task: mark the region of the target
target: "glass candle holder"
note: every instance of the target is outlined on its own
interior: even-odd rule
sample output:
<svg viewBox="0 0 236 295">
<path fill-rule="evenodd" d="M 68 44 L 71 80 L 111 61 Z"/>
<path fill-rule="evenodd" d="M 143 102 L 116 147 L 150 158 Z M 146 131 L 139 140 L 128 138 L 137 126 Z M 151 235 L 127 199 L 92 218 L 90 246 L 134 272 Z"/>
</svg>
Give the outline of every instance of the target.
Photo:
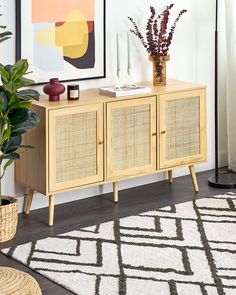
<svg viewBox="0 0 236 295">
<path fill-rule="evenodd" d="M 80 96 L 79 85 L 77 84 L 71 84 L 67 86 L 67 96 L 68 100 L 78 100 Z"/>
</svg>

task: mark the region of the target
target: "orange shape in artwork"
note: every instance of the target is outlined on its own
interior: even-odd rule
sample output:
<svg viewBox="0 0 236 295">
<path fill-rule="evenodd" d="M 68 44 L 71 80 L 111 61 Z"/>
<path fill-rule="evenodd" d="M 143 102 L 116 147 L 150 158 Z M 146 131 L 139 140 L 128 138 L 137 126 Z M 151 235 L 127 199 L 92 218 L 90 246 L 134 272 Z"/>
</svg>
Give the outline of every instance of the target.
<svg viewBox="0 0 236 295">
<path fill-rule="evenodd" d="M 88 28 L 89 33 L 93 32 L 94 28 L 94 22 L 93 21 L 89 21 L 87 22 Z"/>
<path fill-rule="evenodd" d="M 61 1 L 55 0 L 32 0 L 32 23 L 55 22 L 62 22 L 66 21 L 71 11 L 76 10 L 80 10 L 87 21 L 93 21 L 94 19 L 95 0 L 59 0 Z"/>
</svg>

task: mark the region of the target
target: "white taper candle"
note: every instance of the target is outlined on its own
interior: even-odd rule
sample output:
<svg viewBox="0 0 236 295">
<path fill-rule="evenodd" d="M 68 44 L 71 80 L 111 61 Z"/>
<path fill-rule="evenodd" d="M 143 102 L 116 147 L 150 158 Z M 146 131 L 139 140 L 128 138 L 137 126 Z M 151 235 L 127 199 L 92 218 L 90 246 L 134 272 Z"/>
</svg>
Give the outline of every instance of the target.
<svg viewBox="0 0 236 295">
<path fill-rule="evenodd" d="M 119 40 L 119 35 L 117 31 L 116 36 L 116 41 L 117 57 L 117 75 L 119 78 L 121 68 L 120 67 L 120 49 L 119 45 L 120 47 Z"/>
<path fill-rule="evenodd" d="M 128 75 L 130 75 L 131 71 L 131 59 L 130 44 L 130 39 L 129 32 L 127 32 L 127 60 L 128 58 L 127 63 L 128 64 L 127 71 Z"/>
</svg>

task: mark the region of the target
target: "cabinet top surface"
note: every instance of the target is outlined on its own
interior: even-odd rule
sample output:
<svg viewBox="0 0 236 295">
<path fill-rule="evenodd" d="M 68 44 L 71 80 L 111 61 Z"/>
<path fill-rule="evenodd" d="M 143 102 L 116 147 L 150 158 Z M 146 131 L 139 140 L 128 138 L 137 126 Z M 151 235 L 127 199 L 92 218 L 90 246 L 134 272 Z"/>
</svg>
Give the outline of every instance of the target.
<svg viewBox="0 0 236 295">
<path fill-rule="evenodd" d="M 48 100 L 48 96 L 44 95 L 40 96 L 40 101 L 34 101 L 33 104 L 45 108 L 49 109 L 53 109 L 76 106 L 88 105 L 94 103 L 100 103 L 117 101 L 150 96 L 183 91 L 188 91 L 205 88 L 207 86 L 184 81 L 174 80 L 168 80 L 166 86 L 152 86 L 152 82 L 146 82 L 138 83 L 138 85 L 146 86 L 151 88 L 151 92 L 147 93 L 130 96 L 115 97 L 111 97 L 99 94 L 99 88 L 95 89 L 83 90 L 80 91 L 80 99 L 72 101 L 67 100 L 67 94 L 65 93 L 60 97 L 60 101 L 56 102 L 51 102 Z"/>
</svg>

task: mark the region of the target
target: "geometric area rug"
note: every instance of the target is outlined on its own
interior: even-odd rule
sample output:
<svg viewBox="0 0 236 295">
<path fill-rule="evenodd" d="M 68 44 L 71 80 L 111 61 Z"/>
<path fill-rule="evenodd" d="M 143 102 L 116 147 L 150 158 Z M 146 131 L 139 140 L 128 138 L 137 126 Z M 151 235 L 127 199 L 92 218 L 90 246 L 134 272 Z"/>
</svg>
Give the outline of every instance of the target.
<svg viewBox="0 0 236 295">
<path fill-rule="evenodd" d="M 218 295 L 236 295 L 236 194 L 230 193 L 184 203 L 104 223 L 18 246 L 2 250 L 4 254 L 20 262 L 75 294 L 84 295 Z"/>
</svg>

